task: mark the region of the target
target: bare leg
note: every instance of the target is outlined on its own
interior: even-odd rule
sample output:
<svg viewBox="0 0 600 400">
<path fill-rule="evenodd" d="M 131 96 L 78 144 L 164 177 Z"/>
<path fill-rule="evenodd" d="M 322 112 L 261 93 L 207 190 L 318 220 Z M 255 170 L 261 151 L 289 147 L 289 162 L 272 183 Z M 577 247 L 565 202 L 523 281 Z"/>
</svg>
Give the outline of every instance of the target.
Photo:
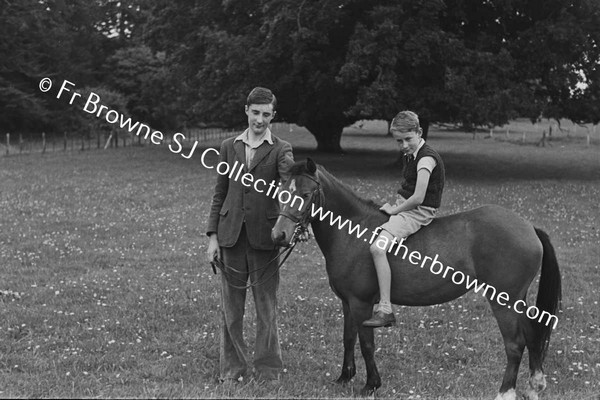
<svg viewBox="0 0 600 400">
<path fill-rule="evenodd" d="M 389 262 L 387 258 L 387 253 L 393 242 L 393 236 L 386 231 L 382 231 L 375 242 L 371 245 L 370 249 L 374 262 L 377 274 L 380 293 L 380 306 L 384 306 L 389 305 L 389 311 L 384 309 L 383 311 L 388 313 L 391 312 L 391 300 L 390 296 L 391 286 L 391 272 Z"/>
<path fill-rule="evenodd" d="M 363 322 L 364 327 L 373 328 L 385 326 L 386 327 L 394 325 L 396 321 L 393 312 L 390 295 L 391 287 L 391 272 L 389 263 L 387 257 L 387 252 L 394 242 L 394 237 L 386 231 L 382 231 L 375 242 L 371 245 L 370 250 L 373 257 L 375 267 L 377 275 L 380 295 L 380 301 L 377 310 L 371 318 Z"/>
</svg>

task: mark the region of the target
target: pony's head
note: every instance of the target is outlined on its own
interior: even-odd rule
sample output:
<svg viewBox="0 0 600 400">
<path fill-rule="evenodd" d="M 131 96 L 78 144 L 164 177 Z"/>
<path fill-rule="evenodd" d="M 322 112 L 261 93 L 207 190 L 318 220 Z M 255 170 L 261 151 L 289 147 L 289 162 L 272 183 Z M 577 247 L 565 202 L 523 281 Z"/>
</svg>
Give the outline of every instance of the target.
<svg viewBox="0 0 600 400">
<path fill-rule="evenodd" d="M 298 239 L 298 235 L 305 231 L 311 220 L 311 216 L 312 204 L 319 206 L 322 199 L 322 194 L 317 171 L 317 166 L 312 159 L 308 158 L 304 161 L 295 163 L 290 169 L 290 177 L 285 184 L 281 187 L 280 192 L 287 191 L 291 195 L 287 197 L 295 200 L 287 203 L 280 203 L 280 213 L 275 225 L 270 234 L 275 245 L 289 247 Z"/>
</svg>

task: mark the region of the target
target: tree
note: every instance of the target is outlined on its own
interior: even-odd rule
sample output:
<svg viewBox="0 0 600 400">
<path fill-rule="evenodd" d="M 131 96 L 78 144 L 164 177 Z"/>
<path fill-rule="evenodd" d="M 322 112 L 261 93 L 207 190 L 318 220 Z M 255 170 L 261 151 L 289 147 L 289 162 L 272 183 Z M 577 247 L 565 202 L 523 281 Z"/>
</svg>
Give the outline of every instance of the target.
<svg viewBox="0 0 600 400">
<path fill-rule="evenodd" d="M 195 121 L 236 125 L 245 122 L 240 109 L 246 93 L 255 85 L 269 86 L 280 96 L 280 118 L 307 127 L 317 140 L 319 151 L 339 151 L 342 128 L 359 119 L 391 119 L 400 109 L 413 109 L 420 114 L 426 132 L 429 121 L 460 123 L 466 128 L 500 125 L 519 115 L 536 116 L 553 113 L 574 115 L 575 105 L 593 98 L 595 70 L 598 58 L 598 5 L 592 0 L 548 0 L 467 2 L 460 0 L 385 1 L 343 0 L 325 2 L 281 0 L 250 2 L 240 0 L 212 1 L 196 4 L 162 3 L 152 11 L 150 37 L 155 49 L 167 52 L 167 64 L 178 64 L 173 71 L 180 79 L 181 104 L 191 104 Z M 589 89 L 579 92 L 573 91 L 583 75 Z"/>
<path fill-rule="evenodd" d="M 520 62 L 516 66 L 515 71 L 518 78 L 528 83 L 527 90 L 523 97 L 525 106 L 517 108 L 521 115 L 527 116 L 534 122 L 541 116 L 556 119 L 567 118 L 580 123 L 592 122 L 597 123 L 600 118 L 600 110 L 598 106 L 600 98 L 600 45 L 600 3 L 592 0 L 578 0 L 568 2 L 556 1 L 546 2 L 530 1 L 524 9 L 518 9 L 514 12 L 512 25 L 524 27 L 518 37 L 512 38 L 509 44 L 511 51 Z M 520 22 L 525 16 L 529 16 L 525 22 Z"/>
<path fill-rule="evenodd" d="M 600 3 L 594 0 L 511 0 L 487 1 L 442 0 L 328 0 L 210 0 L 186 2 L 135 0 L 71 0 L 3 2 L 0 14 L 0 107 L 0 124 L 7 129 L 63 129 L 69 107 L 34 89 L 42 76 L 69 79 L 81 87 L 103 85 L 126 96 L 128 106 L 135 117 L 163 129 L 199 123 L 233 127 L 245 124 L 242 107 L 246 94 L 255 86 L 269 86 L 280 98 L 279 119 L 307 127 L 317 140 L 318 150 L 339 152 L 342 128 L 360 119 L 390 119 L 402 108 L 419 112 L 426 132 L 429 121 L 459 123 L 468 129 L 502 124 L 518 115 L 538 119 L 541 115 L 553 118 L 568 117 L 580 122 L 598 121 L 600 38 Z"/>
<path fill-rule="evenodd" d="M 434 121 L 460 123 L 468 130 L 476 127 L 502 125 L 515 116 L 529 116 L 533 121 L 542 116 L 557 118 L 566 117 L 580 120 L 584 108 L 589 119 L 598 119 L 598 111 L 591 106 L 599 93 L 594 79 L 598 74 L 600 33 L 599 3 L 590 0 L 570 1 L 516 1 L 476 2 L 427 0 L 419 3 L 410 1 L 380 5 L 371 12 L 367 21 L 357 25 L 350 43 L 347 62 L 341 69 L 338 79 L 347 85 L 359 87 L 356 103 L 347 110 L 348 114 L 363 118 L 391 118 L 395 110 L 406 108 L 412 109 Z"/>
<path fill-rule="evenodd" d="M 162 129 L 176 126 L 179 122 L 176 115 L 171 108 L 170 104 L 175 100 L 177 92 L 177 85 L 173 83 L 165 61 L 165 56 L 164 52 L 153 53 L 149 46 L 132 44 L 131 46 L 121 48 L 107 59 L 106 66 L 107 85 L 123 94 L 127 100 L 127 108 L 136 119 L 150 124 L 157 129 Z"/>
<path fill-rule="evenodd" d="M 370 7 L 368 1 L 358 2 L 347 1 L 325 2 L 280 0 L 260 2 L 260 7 L 248 1 L 232 0 L 224 2 L 211 1 L 198 5 L 169 3 L 163 4 L 153 10 L 150 25 L 156 27 L 150 32 L 151 40 L 157 50 L 164 50 L 170 63 L 179 63 L 175 74 L 180 74 L 183 92 L 196 99 L 193 104 L 194 117 L 208 123 L 226 123 L 233 126 L 242 124 L 245 120 L 242 108 L 246 94 L 255 86 L 267 86 L 274 90 L 280 101 L 279 115 L 281 119 L 306 126 L 317 139 L 319 151 L 339 151 L 342 128 L 355 120 L 347 115 L 343 111 L 349 107 L 354 96 L 354 88 L 347 89 L 335 79 L 345 58 L 347 41 L 355 23 L 365 7 Z M 166 26 L 171 15 L 177 15 L 177 26 Z M 169 38 L 182 39 L 184 44 L 173 43 Z"/>
<path fill-rule="evenodd" d="M 118 145 L 118 134 L 119 130 L 116 124 L 110 124 L 105 120 L 106 111 L 99 116 L 94 113 L 89 113 L 78 109 L 76 113 L 71 114 L 71 129 L 88 138 L 92 134 L 98 134 L 102 133 L 109 134 L 114 134 L 114 142 Z M 110 89 L 104 86 L 86 87 L 81 90 L 82 98 L 87 99 L 93 91 L 101 100 L 101 104 L 106 106 L 110 110 L 114 110 L 126 117 L 129 113 L 127 107 L 127 102 L 125 96 L 121 93 Z"/>
<path fill-rule="evenodd" d="M 59 131 L 71 128 L 73 108 L 66 102 L 57 101 L 55 97 L 60 84 L 65 78 L 80 87 L 97 84 L 103 77 L 98 73 L 110 49 L 110 40 L 95 28 L 101 13 L 97 2 L 86 2 L 82 0 L 64 1 L 46 1 L 25 0 L 17 2 L 3 2 L 0 8 L 0 81 L 0 126 L 9 130 L 24 132 L 36 130 Z M 43 77 L 50 77 L 54 82 L 54 87 L 51 92 L 45 94 L 39 91 L 38 84 Z"/>
</svg>

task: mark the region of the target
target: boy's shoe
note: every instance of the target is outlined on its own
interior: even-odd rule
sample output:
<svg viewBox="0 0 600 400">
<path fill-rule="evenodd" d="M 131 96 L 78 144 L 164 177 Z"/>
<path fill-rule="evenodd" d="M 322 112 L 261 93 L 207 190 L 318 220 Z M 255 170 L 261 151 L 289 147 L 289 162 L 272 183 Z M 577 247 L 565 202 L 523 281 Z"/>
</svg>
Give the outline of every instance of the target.
<svg viewBox="0 0 600 400">
<path fill-rule="evenodd" d="M 363 322 L 363 326 L 368 327 L 374 328 L 381 327 L 389 327 L 395 325 L 396 321 L 393 311 L 392 313 L 385 313 L 381 311 L 377 311 L 371 318 Z"/>
</svg>

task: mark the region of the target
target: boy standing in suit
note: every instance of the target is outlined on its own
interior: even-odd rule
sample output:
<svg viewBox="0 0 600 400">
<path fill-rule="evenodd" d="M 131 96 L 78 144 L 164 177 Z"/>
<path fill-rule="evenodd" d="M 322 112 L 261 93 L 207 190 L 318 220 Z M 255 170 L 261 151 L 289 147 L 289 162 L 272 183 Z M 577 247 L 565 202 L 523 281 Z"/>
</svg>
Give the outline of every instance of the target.
<svg viewBox="0 0 600 400">
<path fill-rule="evenodd" d="M 255 283 L 261 279 L 261 285 L 251 287 L 256 307 L 257 321 L 254 367 L 257 378 L 263 380 L 278 380 L 283 367 L 277 325 L 277 292 L 280 274 L 276 271 L 278 260 L 271 261 L 279 253 L 271 239 L 271 232 L 280 211 L 277 200 L 224 175 L 218 174 L 211 206 L 207 231 L 209 242 L 207 253 L 210 262 L 219 257 L 227 267 L 227 273 L 222 273 L 221 295 L 222 299 L 222 313 L 220 355 L 220 381 L 237 380 L 248 373 L 248 358 L 242 330 L 246 293 L 246 289 L 234 286 L 244 286 L 245 282 Z M 257 87 L 248 94 L 245 111 L 248 117 L 248 128 L 241 135 L 223 141 L 219 154 L 219 162 L 225 162 L 232 166 L 237 161 L 244 166 L 244 172 L 252 173 L 255 182 L 260 179 L 268 182 L 280 180 L 284 182 L 289 178 L 288 169 L 293 163 L 292 147 L 289 143 L 278 138 L 271 133 L 269 126 L 275 114 L 277 99 L 269 89 Z M 272 277 L 263 282 L 266 277 Z"/>
</svg>

